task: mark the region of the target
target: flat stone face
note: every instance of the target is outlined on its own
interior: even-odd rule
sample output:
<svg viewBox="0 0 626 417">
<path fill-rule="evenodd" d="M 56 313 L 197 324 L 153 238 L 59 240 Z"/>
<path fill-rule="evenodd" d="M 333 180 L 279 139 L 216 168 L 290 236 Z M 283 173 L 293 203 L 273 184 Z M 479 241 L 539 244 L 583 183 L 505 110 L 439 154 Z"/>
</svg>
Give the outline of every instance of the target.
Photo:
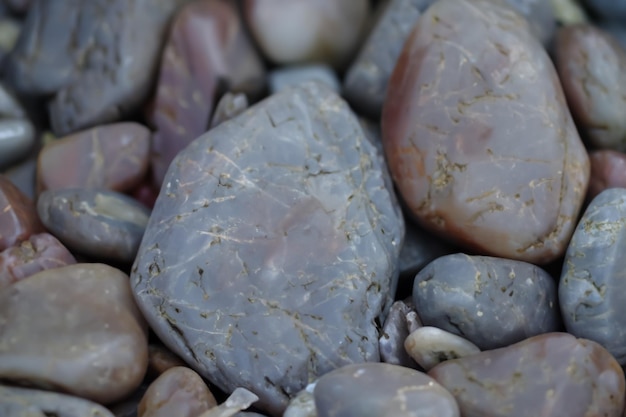
<svg viewBox="0 0 626 417">
<path fill-rule="evenodd" d="M 146 371 L 148 359 L 147 334 L 145 323 L 134 302 L 126 275 L 119 270 L 103 264 L 77 264 L 59 268 L 46 270 L 16 283 L 0 292 L 0 378 L 42 388 L 58 390 L 105 404 L 120 400 L 134 391 L 140 384 Z"/>
<path fill-rule="evenodd" d="M 568 110 L 556 73 L 548 56 L 530 31 L 525 20 L 504 3 L 493 0 L 440 0 L 431 6 L 419 19 L 402 52 L 391 79 L 382 119 L 384 145 L 391 172 L 404 199 L 421 224 L 479 253 L 545 264 L 563 254 L 575 225 L 589 177 L 589 161 Z"/>
<path fill-rule="evenodd" d="M 317 417 L 371 417 L 386 416 L 409 417 L 459 417 L 459 409 L 452 395 L 429 376 L 421 372 L 395 365 L 379 363 L 366 363 L 349 365 L 322 376 L 315 385 L 314 394 L 317 413 Z"/>
<path fill-rule="evenodd" d="M 567 251 L 559 286 L 559 299 L 564 321 L 567 331 L 577 336 L 593 340 L 599 343 L 612 353 L 620 364 L 626 365 L 626 259 L 622 250 L 626 242 L 626 189 L 617 188 L 607 190 L 598 195 L 590 204 L 578 224 Z"/>
<path fill-rule="evenodd" d="M 564 333 L 550 333 L 531 338 L 510 346 L 444 362 L 431 370 L 429 374 L 453 394 L 464 417 L 525 417 L 548 416 L 587 417 L 595 416 L 618 417 L 622 415 L 624 404 L 624 373 L 613 357 L 597 343 Z"/>
<path fill-rule="evenodd" d="M 86 2 L 79 0 L 61 0 L 52 2 L 36 0 L 28 14 L 22 33 L 14 50 L 7 62 L 7 78 L 20 92 L 32 94 L 55 94 L 50 106 L 50 118 L 54 132 L 59 136 L 102 123 L 115 121 L 135 110 L 145 100 L 151 89 L 165 31 L 171 17 L 178 7 L 190 0 L 95 0 Z"/>
<path fill-rule="evenodd" d="M 401 215 L 385 182 L 381 161 L 345 102 L 321 84 L 308 83 L 299 88 L 274 95 L 214 129 L 191 144 L 172 162 L 148 225 L 130 278 L 140 307 L 161 340 L 209 380 L 228 392 L 240 386 L 251 390 L 260 397 L 259 406 L 280 415 L 291 397 L 320 375 L 347 363 L 379 360 L 378 335 L 374 320 L 390 306 L 395 285 L 395 267 L 405 228 Z"/>
<path fill-rule="evenodd" d="M 623 116 L 626 111 L 626 52 L 616 39 L 604 31 L 588 24 L 563 27 L 559 30 L 555 43 L 556 62 L 562 84 L 573 115 L 583 135 L 588 139 L 590 144 L 598 148 L 626 151 L 626 121 Z"/>
<path fill-rule="evenodd" d="M 491 349 L 510 345 L 531 336 L 560 329 L 561 324 L 559 316 L 556 285 L 552 277 L 546 272 L 535 265 L 513 260 L 461 254 L 455 254 L 438 258 L 419 272 L 415 279 L 413 290 L 413 300 L 418 314 L 424 325 L 437 327 L 464 337 L 482 349 Z"/>
</svg>

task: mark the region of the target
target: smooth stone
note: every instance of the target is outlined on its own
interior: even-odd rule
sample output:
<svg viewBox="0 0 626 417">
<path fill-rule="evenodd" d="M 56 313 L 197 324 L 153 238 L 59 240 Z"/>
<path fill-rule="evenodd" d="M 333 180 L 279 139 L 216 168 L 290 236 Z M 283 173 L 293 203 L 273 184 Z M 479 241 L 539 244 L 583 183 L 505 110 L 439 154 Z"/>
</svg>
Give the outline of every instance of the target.
<svg viewBox="0 0 626 417">
<path fill-rule="evenodd" d="M 626 111 L 626 52 L 613 37 L 599 28 L 587 24 L 585 25 L 572 25 L 559 29 L 556 40 L 556 62 L 562 84 L 572 113 L 583 136 L 594 147 L 601 149 L 611 149 L 619 151 L 626 151 L 626 120 L 623 116 Z"/>
<path fill-rule="evenodd" d="M 551 333 L 533 337 L 510 346 L 444 362 L 431 370 L 429 374 L 453 394 L 464 417 L 533 417 L 540 416 L 587 417 L 592 416 L 615 417 L 621 416 L 624 406 L 624 373 L 615 360 L 604 348 L 592 341 L 580 339 L 565 333 Z"/>
<path fill-rule="evenodd" d="M 133 199 L 117 192 L 100 189 L 78 188 L 48 190 L 39 195 L 37 209 L 41 220 L 48 230 L 70 249 L 97 259 L 125 262 L 133 262 L 151 213 L 145 206 Z"/>
<path fill-rule="evenodd" d="M 7 59 L 5 75 L 8 83 L 24 94 L 54 95 L 49 106 L 50 121 L 55 134 L 64 135 L 101 124 L 114 122 L 135 112 L 151 93 L 165 33 L 172 17 L 178 8 L 189 0 L 93 0 L 89 1 L 73 0 L 36 1 L 29 10 L 19 39 L 12 53 Z"/>
<path fill-rule="evenodd" d="M 172 368 L 181 366 L 185 366 L 185 362 L 167 348 L 159 344 L 149 344 L 149 353 L 148 372 L 154 375 L 158 376 Z"/>
<path fill-rule="evenodd" d="M 167 370 L 151 383 L 138 406 L 138 417 L 197 417 L 205 411 L 217 405 L 215 398 L 201 377 L 194 371 L 186 367 L 178 366 Z"/>
<path fill-rule="evenodd" d="M 290 395 L 294 395 L 317 376 L 350 362 L 379 361 L 377 319 L 388 312 L 395 288 L 397 258 L 405 230 L 400 210 L 393 202 L 393 190 L 387 188 L 380 156 L 369 142 L 346 102 L 320 83 L 308 83 L 263 100 L 240 115 L 212 129 L 179 154 L 171 166 L 151 216 L 130 278 L 140 307 L 160 339 L 191 366 L 226 393 L 243 386 L 259 396 L 259 409 L 277 415 L 283 412 Z"/>
<path fill-rule="evenodd" d="M 428 265 L 416 276 L 413 291 L 413 300 L 418 314 L 425 326 L 434 326 L 465 338 L 483 350 L 498 348 L 518 342 L 532 336 L 561 329 L 555 282 L 549 274 L 537 266 L 520 261 L 482 256 L 471 256 L 464 254 L 454 254 L 439 258 Z"/>
<path fill-rule="evenodd" d="M 409 355 L 403 344 L 410 333 L 407 321 L 407 314 L 415 309 L 412 303 L 400 300 L 393 303 L 385 320 L 379 339 L 379 346 L 381 362 L 417 369 L 417 364 Z"/>
<path fill-rule="evenodd" d="M 475 354 L 480 353 L 480 349 L 476 345 L 461 337 L 435 327 L 425 326 L 414 331 L 405 339 L 404 346 L 411 358 L 425 370 L 428 371 L 440 363 L 448 360 L 460 358 Z"/>
<path fill-rule="evenodd" d="M 67 188 L 103 188 L 115 191 L 125 192 L 139 185 L 147 172 L 149 159 L 150 138 L 151 132 L 145 127 L 135 122 L 123 122 L 100 126 L 79 132 L 54 141 L 43 148 L 38 155 L 37 182 L 39 191 Z"/>
<path fill-rule="evenodd" d="M 160 187 L 170 164 L 176 155 L 190 143 L 208 130 L 215 102 L 220 89 L 257 95 L 264 86 L 265 68 L 245 31 L 234 2 L 225 0 L 199 0 L 185 5 L 175 18 L 162 56 L 154 106 L 149 116 L 156 130 L 152 140 L 152 173 L 155 184 Z"/>
<path fill-rule="evenodd" d="M 422 226 L 477 253 L 543 264 L 555 260 L 564 253 L 583 201 L 589 177 L 589 161 L 566 104 L 556 72 L 546 52 L 530 31 L 527 21 L 505 3 L 492 0 L 438 0 L 420 17 L 403 50 L 390 81 L 382 117 L 383 141 L 391 173 L 403 199 Z"/>
<path fill-rule="evenodd" d="M 258 400 L 258 397 L 253 393 L 244 388 L 236 388 L 231 395 L 227 398 L 225 402 L 202 413 L 197 417 L 230 417 L 236 415 L 239 411 L 247 409 L 249 407 Z"/>
<path fill-rule="evenodd" d="M 36 199 L 36 179 L 37 159 L 37 155 L 32 155 L 31 157 L 9 168 L 2 174 L 7 178 L 26 196 L 30 199 Z"/>
<path fill-rule="evenodd" d="M 19 244 L 6 249 L 0 253 L 0 290 L 14 283 L 44 270 L 75 264 L 76 260 L 72 254 L 53 236 L 47 233 L 30 235 L 29 239 L 24 241 Z"/>
<path fill-rule="evenodd" d="M 354 53 L 365 30 L 370 13 L 370 6 L 368 0 L 322 0 L 312 2 L 308 0 L 243 0 L 244 13 L 251 31 L 262 51 L 270 60 L 279 65 L 298 64 L 315 62 L 327 64 L 339 69 L 346 66 Z"/>
<path fill-rule="evenodd" d="M 210 128 L 213 128 L 225 121 L 231 119 L 246 110 L 249 106 L 247 96 L 243 93 L 236 93 L 226 92 L 220 99 L 217 104 L 211 120 Z"/>
<path fill-rule="evenodd" d="M 44 271 L 17 282 L 0 292 L 0 378 L 43 388 L 57 390 L 105 404 L 114 402 L 128 395 L 140 385 L 147 368 L 148 355 L 147 330 L 144 322 L 135 304 L 129 285 L 128 276 L 119 270 L 103 264 L 76 264 Z"/>
<path fill-rule="evenodd" d="M 34 389 L 13 387 L 0 385 L 0 414 L 4 417 L 47 417 L 51 416 L 58 417 L 115 417 L 112 413 L 100 404 L 80 398 L 59 393 L 52 392 Z"/>
<path fill-rule="evenodd" d="M 289 403 L 282 416 L 283 417 L 318 417 L 313 393 L 316 382 L 312 382 L 296 395 L 290 399 Z"/>
<path fill-rule="evenodd" d="M 44 232 L 43 226 L 39 220 L 37 212 L 34 203 L 25 195 L 4 175 L 0 175 L 0 252 L 6 249 L 19 244 L 28 239 L 31 235 Z"/>
<path fill-rule="evenodd" d="M 310 64 L 306 65 L 283 66 L 273 70 L 268 75 L 268 80 L 270 95 L 309 81 L 317 81 L 323 83 L 337 93 L 341 91 L 340 82 L 337 75 L 331 67 L 321 64 Z"/>
<path fill-rule="evenodd" d="M 626 188 L 626 154 L 611 150 L 598 150 L 589 153 L 591 170 L 590 181 L 587 193 L 587 199 L 590 201 L 603 191 L 610 188 Z"/>
<path fill-rule="evenodd" d="M 0 168 L 5 168 L 17 161 L 26 155 L 33 146 L 35 141 L 35 130 L 33 124 L 29 121 L 25 119 L 2 119 L 0 122 Z"/>
<path fill-rule="evenodd" d="M 380 3 L 376 21 L 367 38 L 361 47 L 356 58 L 352 62 L 346 73 L 343 84 L 343 91 L 346 98 L 357 111 L 374 119 L 379 119 L 387 91 L 387 85 L 403 46 L 419 16 L 435 0 L 388 0 Z"/>
<path fill-rule="evenodd" d="M 586 22 L 589 20 L 582 5 L 576 0 L 549 0 L 554 12 L 557 22 L 563 26 L 572 25 Z"/>
<path fill-rule="evenodd" d="M 626 243 L 626 188 L 615 188 L 606 190 L 593 199 L 580 220 L 567 250 L 558 290 L 559 300 L 565 326 L 568 332 L 576 336 L 596 341 L 607 349 L 621 365 L 626 365 L 626 259 L 622 251 Z"/>
<path fill-rule="evenodd" d="M 428 375 L 418 371 L 391 364 L 378 363 L 348 365 L 326 374 L 317 381 L 314 391 L 315 402 L 318 417 L 374 417 L 385 416 L 408 417 L 460 417 L 459 409 L 452 395 Z"/>
<path fill-rule="evenodd" d="M 506 0 L 508 4 L 521 14 L 526 18 L 533 32 L 540 42 L 546 47 L 550 45 L 557 28 L 555 16 L 553 8 L 549 0 Z"/>
<path fill-rule="evenodd" d="M 595 14 L 604 20 L 614 20 L 623 22 L 626 17 L 626 0 L 582 0 L 582 3 L 590 9 Z"/>
</svg>

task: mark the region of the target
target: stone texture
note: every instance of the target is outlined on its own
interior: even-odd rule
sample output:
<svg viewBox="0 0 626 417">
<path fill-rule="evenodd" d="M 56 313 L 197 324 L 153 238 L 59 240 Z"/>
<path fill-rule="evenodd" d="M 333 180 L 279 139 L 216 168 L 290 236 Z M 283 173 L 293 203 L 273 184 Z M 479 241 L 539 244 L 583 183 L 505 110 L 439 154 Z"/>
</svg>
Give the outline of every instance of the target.
<svg viewBox="0 0 626 417">
<path fill-rule="evenodd" d="M 553 8 L 549 0 L 507 0 L 508 4 L 521 14 L 526 18 L 533 32 L 540 42 L 547 47 L 550 45 L 556 30 L 556 21 Z"/>
<path fill-rule="evenodd" d="M 244 388 L 236 388 L 230 396 L 221 404 L 206 411 L 197 417 L 228 417 L 235 416 L 239 411 L 247 409 L 251 405 L 259 399 L 255 394 Z"/>
<path fill-rule="evenodd" d="M 243 27 L 234 3 L 227 0 L 199 0 L 186 5 L 176 17 L 163 53 L 155 101 L 150 118 L 156 130 L 152 145 L 152 171 L 155 184 L 160 187 L 166 172 L 173 158 L 192 141 L 208 130 L 215 101 L 218 97 L 219 89 L 257 95 L 264 86 L 265 70 Z"/>
<path fill-rule="evenodd" d="M 7 178 L 26 196 L 31 199 L 36 199 L 36 190 L 35 186 L 36 180 L 36 155 L 34 155 L 29 158 L 15 165 L 8 169 L 2 174 Z"/>
<path fill-rule="evenodd" d="M 554 67 L 544 49 L 531 33 L 526 21 L 503 2 L 492 0 L 439 0 L 420 17 L 403 50 L 391 78 L 382 117 L 383 141 L 392 176 L 404 200 L 422 225 L 480 254 L 499 256 L 536 263 L 547 263 L 562 255 L 571 236 L 590 176 L 588 158 L 568 110 Z"/>
<path fill-rule="evenodd" d="M 33 234 L 44 232 L 43 226 L 39 220 L 34 203 L 20 191 L 7 177 L 0 175 L 0 251 L 3 251 L 26 240 Z"/>
<path fill-rule="evenodd" d="M 352 62 L 346 73 L 343 84 L 344 95 L 354 108 L 373 119 L 379 119 L 385 98 L 389 79 L 406 40 L 422 11 L 432 4 L 435 0 L 388 0 L 380 3 L 377 19 L 367 38 L 361 47 L 356 58 Z"/>
<path fill-rule="evenodd" d="M 322 84 L 311 83 L 271 96 L 238 116 L 217 126 L 180 153 L 172 164 L 154 208 L 132 272 L 132 284 L 138 303 L 151 325 L 164 343 L 194 368 L 226 392 L 242 386 L 259 395 L 259 407 L 277 415 L 283 411 L 289 398 L 318 376 L 347 363 L 379 360 L 378 335 L 374 320 L 388 311 L 396 284 L 395 267 L 404 232 L 402 216 L 385 181 L 384 165 L 345 102 Z"/>
<path fill-rule="evenodd" d="M 55 389 L 105 404 L 121 399 L 132 392 L 141 382 L 147 368 L 147 331 L 144 321 L 136 307 L 129 287 L 128 278 L 123 272 L 104 264 L 78 264 L 43 271 L 0 291 L 0 378 L 49 389 Z"/>
<path fill-rule="evenodd" d="M 464 417 L 533 417 L 540 416 L 563 417 L 588 417 L 592 416 L 617 417 L 622 415 L 624 404 L 624 374 L 614 358 L 603 348 L 594 342 L 563 333 L 551 333 L 533 337 L 508 347 L 489 351 L 459 359 L 447 361 L 434 368 L 428 373 L 454 395 Z"/>
<path fill-rule="evenodd" d="M 626 121 L 623 116 L 626 111 L 626 52 L 612 36 L 600 29 L 588 24 L 566 26 L 559 30 L 556 40 L 556 62 L 563 88 L 573 115 L 583 135 L 592 146 L 602 149 L 612 149 L 626 152 Z"/>
<path fill-rule="evenodd" d="M 404 342 L 410 333 L 407 321 L 407 314 L 415 309 L 412 302 L 396 301 L 391 306 L 389 313 L 386 318 L 379 338 L 379 349 L 382 362 L 403 366 L 409 368 L 418 368 L 415 362 L 407 352 L 404 346 Z"/>
<path fill-rule="evenodd" d="M 321 82 L 339 94 L 341 89 L 339 80 L 335 71 L 327 65 L 319 64 L 309 64 L 307 65 L 296 65 L 279 67 L 271 71 L 268 75 L 269 92 L 272 94 L 282 91 L 286 89 L 308 81 L 316 81 Z"/>
<path fill-rule="evenodd" d="M 309 384 L 301 391 L 290 399 L 288 406 L 282 416 L 283 417 L 318 417 L 313 393 L 316 383 L 315 381 Z"/>
<path fill-rule="evenodd" d="M 138 407 L 138 417 L 197 417 L 205 411 L 217 405 L 215 398 L 200 376 L 191 369 L 184 367 L 173 367 L 165 372 L 152 382 L 143 397 Z"/>
<path fill-rule="evenodd" d="M 53 236 L 47 233 L 42 233 L 33 235 L 28 239 L 15 246 L 6 249 L 0 253 L 0 289 L 1 289 L 43 270 L 61 267 L 76 263 L 74 256 Z"/>
<path fill-rule="evenodd" d="M 276 64 L 295 64 L 311 62 L 320 62 L 339 68 L 347 65 L 357 47 L 366 25 L 370 12 L 369 2 L 365 0 L 322 0 L 312 2 L 308 0 L 245 0 L 243 4 L 245 15 L 253 35 L 266 56 Z"/>
<path fill-rule="evenodd" d="M 481 351 L 474 344 L 459 336 L 435 327 L 426 326 L 413 331 L 406 339 L 404 343 L 406 351 L 423 369 L 427 371 L 431 369 L 436 365 L 447 360 L 459 358 L 479 353 Z"/>
<path fill-rule="evenodd" d="M 0 414 L 4 417 L 46 417 L 50 416 L 61 417 L 115 417 L 112 413 L 104 407 L 96 403 L 83 399 L 59 393 L 32 389 L 4 386 L 0 385 Z"/>
<path fill-rule="evenodd" d="M 37 180 L 39 190 L 83 187 L 88 188 L 102 188 L 124 192 L 136 187 L 143 179 L 148 169 L 150 133 L 146 127 L 133 122 L 123 122 L 100 126 L 73 134 L 50 143 L 41 150 L 38 157 Z"/>
<path fill-rule="evenodd" d="M 626 365 L 626 260 L 623 253 L 626 242 L 626 189 L 608 189 L 594 198 L 580 220 L 567 251 L 559 286 L 559 299 L 565 325 L 568 332 L 598 342 L 614 355 L 620 364 Z"/>
<path fill-rule="evenodd" d="M 463 254 L 455 254 L 439 258 L 428 265 L 416 276 L 413 292 L 413 300 L 416 310 L 424 325 L 437 327 L 463 337 L 475 344 L 481 349 L 492 349 L 509 345 L 535 335 L 552 331 L 559 331 L 561 325 L 558 308 L 556 284 L 549 274 L 537 266 L 519 261 L 481 256 L 470 256 Z"/>
<path fill-rule="evenodd" d="M 24 157 L 33 146 L 35 137 L 35 131 L 31 122 L 25 119 L 2 119 L 0 122 L 0 168 L 4 168 Z"/>
<path fill-rule="evenodd" d="M 228 92 L 223 95 L 218 102 L 211 120 L 210 128 L 213 128 L 225 121 L 230 119 L 240 114 L 249 107 L 247 96 L 243 93 L 232 93 Z"/>
<path fill-rule="evenodd" d="M 347 365 L 346 366 L 322 376 L 315 385 L 314 394 L 318 417 L 376 417 L 384 415 L 402 417 L 460 417 L 459 409 L 452 395 L 430 377 L 418 371 L 390 364 L 374 363 Z"/>
<path fill-rule="evenodd" d="M 152 374 L 158 376 L 172 368 L 180 366 L 185 366 L 185 363 L 181 359 L 168 349 L 160 344 L 149 344 L 149 358 L 148 371 Z"/>
<path fill-rule="evenodd" d="M 146 99 L 151 90 L 165 32 L 171 18 L 177 9 L 189 0 L 61 0 L 57 1 L 35 0 L 28 14 L 18 42 L 7 62 L 6 74 L 8 82 L 23 93 L 47 95 L 54 94 L 50 107 L 50 120 L 55 134 L 64 135 L 100 124 L 116 121 L 136 110 Z"/>
<path fill-rule="evenodd" d="M 597 150 L 589 154 L 591 170 L 590 180 L 586 199 L 590 201 L 603 191 L 610 188 L 626 188 L 626 154 L 611 150 Z"/>
<path fill-rule="evenodd" d="M 576 0 L 549 0 L 554 12 L 557 22 L 564 26 L 587 22 L 588 18 L 581 4 Z"/>
<path fill-rule="evenodd" d="M 143 205 L 131 198 L 116 192 L 100 189 L 76 188 L 62 189 L 45 191 L 38 197 L 37 210 L 41 220 L 48 230 L 70 249 L 96 259 L 131 263 L 134 260 L 151 212 Z"/>
</svg>

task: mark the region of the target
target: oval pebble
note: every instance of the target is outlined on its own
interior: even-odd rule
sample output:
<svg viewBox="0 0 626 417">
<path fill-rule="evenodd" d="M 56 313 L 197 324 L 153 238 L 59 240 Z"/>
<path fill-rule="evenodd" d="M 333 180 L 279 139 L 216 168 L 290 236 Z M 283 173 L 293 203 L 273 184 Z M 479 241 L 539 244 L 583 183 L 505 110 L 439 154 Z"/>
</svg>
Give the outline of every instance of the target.
<svg viewBox="0 0 626 417">
<path fill-rule="evenodd" d="M 178 366 L 167 370 L 151 383 L 138 406 L 137 417 L 197 417 L 205 411 L 217 405 L 215 398 L 201 377 L 191 369 L 182 366 Z"/>
<path fill-rule="evenodd" d="M 617 188 L 604 191 L 593 199 L 579 222 L 567 251 L 560 280 L 558 293 L 563 318 L 567 331 L 578 337 L 582 337 L 596 341 L 612 353 L 620 364 L 626 365 L 626 305 L 624 295 L 626 291 L 626 281 L 623 274 L 626 269 L 626 260 L 623 249 L 626 242 L 626 189 Z"/>
<path fill-rule="evenodd" d="M 433 368 L 428 374 L 452 393 L 457 401 L 463 417 L 535 417 L 540 416 L 561 417 L 620 417 L 623 413 L 625 388 L 623 371 L 613 357 L 597 343 L 564 333 L 551 333 L 533 337 L 510 346 L 444 362 Z"/>
<path fill-rule="evenodd" d="M 421 367 L 427 371 L 431 369 L 438 364 L 446 360 L 455 359 L 479 353 L 480 349 L 466 339 L 440 329 L 429 326 L 425 326 L 414 331 L 405 339 L 404 346 L 406 351 Z"/>
<path fill-rule="evenodd" d="M 121 399 L 139 386 L 147 368 L 148 353 L 146 325 L 136 306 L 130 290 L 128 276 L 119 270 L 103 264 L 78 264 L 44 271 L 16 283 L 0 292 L 0 378 L 64 392 L 105 404 Z"/>
<path fill-rule="evenodd" d="M 134 259 L 150 216 L 150 211 L 136 200 L 119 193 L 101 189 L 70 188 L 55 190 L 47 190 L 38 197 L 37 210 L 42 221 L 48 230 L 70 249 L 97 259 L 130 262 Z"/>
<path fill-rule="evenodd" d="M 365 363 L 348 365 L 326 374 L 319 378 L 313 390 L 318 417 L 377 417 L 385 415 L 399 417 L 459 417 L 459 409 L 452 395 L 430 377 L 421 372 L 395 365 L 382 363 Z"/>
<path fill-rule="evenodd" d="M 491 349 L 506 346 L 531 336 L 561 329 L 555 282 L 549 274 L 537 266 L 520 261 L 482 256 L 471 256 L 463 254 L 454 254 L 439 258 L 428 265 L 416 276 L 413 291 L 413 300 L 416 310 L 424 325 L 437 327 L 465 338 L 481 349 Z"/>
</svg>

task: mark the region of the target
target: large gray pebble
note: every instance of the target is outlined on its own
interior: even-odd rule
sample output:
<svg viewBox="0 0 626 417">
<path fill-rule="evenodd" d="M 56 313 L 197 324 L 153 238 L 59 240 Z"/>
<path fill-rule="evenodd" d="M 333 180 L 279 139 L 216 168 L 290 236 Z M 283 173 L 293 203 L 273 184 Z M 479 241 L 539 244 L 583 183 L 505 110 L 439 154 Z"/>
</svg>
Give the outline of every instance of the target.
<svg viewBox="0 0 626 417">
<path fill-rule="evenodd" d="M 621 365 L 626 365 L 626 258 L 625 254 L 626 244 L 626 189 L 617 188 L 604 191 L 591 202 L 577 226 L 567 251 L 559 287 L 559 299 L 565 325 L 568 332 L 578 337 L 590 339 L 599 343 L 612 353 Z"/>
<path fill-rule="evenodd" d="M 413 299 L 418 314 L 424 325 L 437 327 L 465 338 L 484 350 L 507 346 L 532 336 L 561 329 L 555 282 L 549 274 L 537 266 L 520 261 L 482 256 L 470 256 L 463 254 L 454 254 L 439 258 L 428 265 L 416 276 L 413 291 Z"/>
</svg>

